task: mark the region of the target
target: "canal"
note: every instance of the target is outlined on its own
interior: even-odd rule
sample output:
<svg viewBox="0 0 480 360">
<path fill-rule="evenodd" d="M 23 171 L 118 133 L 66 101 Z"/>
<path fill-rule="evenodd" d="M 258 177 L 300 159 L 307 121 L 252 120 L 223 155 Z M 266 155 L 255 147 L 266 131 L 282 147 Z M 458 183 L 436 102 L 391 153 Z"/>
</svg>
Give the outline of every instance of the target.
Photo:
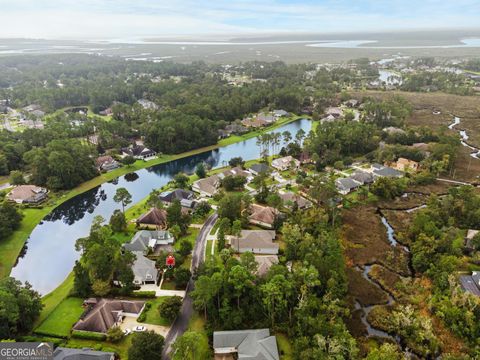
<svg viewBox="0 0 480 360">
<path fill-rule="evenodd" d="M 260 158 L 260 149 L 256 144 L 257 138 L 252 138 L 247 140 L 213 150 L 154 166 L 123 176 L 112 182 L 106 183 L 71 199 L 62 204 L 50 213 L 32 232 L 16 264 L 10 275 L 21 281 L 28 281 L 34 289 L 44 295 L 56 288 L 65 278 L 69 274 L 80 255 L 75 249 L 75 243 L 78 238 L 87 236 L 94 217 L 99 215 L 108 220 L 115 209 L 120 209 L 120 205 L 112 201 L 117 188 L 124 187 L 130 192 L 134 204 L 144 198 L 153 190 L 161 187 L 169 182 L 177 172 L 193 173 L 196 166 L 199 162 L 206 162 L 213 168 L 226 165 L 231 158 L 241 156 L 245 161 Z M 290 131 L 293 136 L 302 128 L 307 134 L 311 129 L 311 120 L 301 119 L 271 131 L 278 132 Z M 282 139 L 282 144 L 277 149 L 284 145 Z"/>
</svg>

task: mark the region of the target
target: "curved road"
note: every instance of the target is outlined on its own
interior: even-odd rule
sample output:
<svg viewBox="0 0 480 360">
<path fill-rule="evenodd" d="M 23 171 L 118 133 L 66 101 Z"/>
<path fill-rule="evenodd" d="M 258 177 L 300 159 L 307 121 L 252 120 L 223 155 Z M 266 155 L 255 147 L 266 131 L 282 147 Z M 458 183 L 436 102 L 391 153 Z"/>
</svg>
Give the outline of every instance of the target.
<svg viewBox="0 0 480 360">
<path fill-rule="evenodd" d="M 162 353 L 162 359 L 166 360 L 170 359 L 169 353 L 171 350 L 171 346 L 177 338 L 187 330 L 190 318 L 192 317 L 193 311 L 193 302 L 189 294 L 194 287 L 194 282 L 192 277 L 188 284 L 180 313 L 172 325 L 165 339 L 164 349 Z M 218 217 L 217 213 L 215 213 L 208 218 L 197 236 L 192 255 L 191 272 L 192 270 L 192 275 L 198 267 L 204 260 L 206 244 L 206 239 Z"/>
</svg>

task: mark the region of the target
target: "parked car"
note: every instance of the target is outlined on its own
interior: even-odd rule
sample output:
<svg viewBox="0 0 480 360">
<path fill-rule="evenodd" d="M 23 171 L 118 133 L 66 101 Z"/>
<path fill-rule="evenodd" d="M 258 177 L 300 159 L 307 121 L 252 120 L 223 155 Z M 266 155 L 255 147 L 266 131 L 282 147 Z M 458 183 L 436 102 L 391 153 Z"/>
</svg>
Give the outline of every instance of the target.
<svg viewBox="0 0 480 360">
<path fill-rule="evenodd" d="M 127 329 L 124 330 L 124 335 L 128 335 L 131 334 L 132 331 L 131 330 L 127 328 Z"/>
<path fill-rule="evenodd" d="M 146 327 L 144 326 L 137 326 L 132 330 L 135 332 L 141 332 L 146 331 Z"/>
</svg>

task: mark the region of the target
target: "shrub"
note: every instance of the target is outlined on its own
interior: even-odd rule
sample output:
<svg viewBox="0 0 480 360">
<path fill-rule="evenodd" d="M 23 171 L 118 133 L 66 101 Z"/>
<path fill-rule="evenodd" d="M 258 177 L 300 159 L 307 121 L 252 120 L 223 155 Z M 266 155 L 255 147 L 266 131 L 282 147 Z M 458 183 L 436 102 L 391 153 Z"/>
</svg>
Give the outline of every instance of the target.
<svg viewBox="0 0 480 360">
<path fill-rule="evenodd" d="M 140 298 L 155 298 L 156 296 L 156 292 L 154 291 L 137 291 L 135 292 L 134 292 L 130 295 L 131 297 Z"/>
<path fill-rule="evenodd" d="M 116 343 L 123 339 L 124 335 L 124 334 L 121 328 L 117 326 L 113 326 L 115 327 L 110 328 L 107 333 L 107 340 L 113 343 Z"/>
<path fill-rule="evenodd" d="M 72 333 L 72 337 L 74 338 L 91 340 L 104 341 L 106 340 L 107 335 L 102 333 L 93 332 L 78 330 L 73 330 Z"/>
<path fill-rule="evenodd" d="M 158 306 L 158 310 L 161 316 L 170 321 L 176 320 L 175 319 L 180 311 L 182 304 L 182 298 L 178 296 L 172 296 L 167 298 Z"/>
<path fill-rule="evenodd" d="M 62 339 L 66 339 L 69 337 L 63 333 L 59 332 L 43 330 L 36 330 L 35 329 L 34 334 L 44 336 L 53 337 Z"/>
<path fill-rule="evenodd" d="M 151 308 L 152 304 L 149 302 L 148 301 L 145 305 L 143 310 L 141 314 L 138 316 L 137 321 L 138 322 L 144 322 L 146 319 L 146 315 L 149 309 Z"/>
</svg>

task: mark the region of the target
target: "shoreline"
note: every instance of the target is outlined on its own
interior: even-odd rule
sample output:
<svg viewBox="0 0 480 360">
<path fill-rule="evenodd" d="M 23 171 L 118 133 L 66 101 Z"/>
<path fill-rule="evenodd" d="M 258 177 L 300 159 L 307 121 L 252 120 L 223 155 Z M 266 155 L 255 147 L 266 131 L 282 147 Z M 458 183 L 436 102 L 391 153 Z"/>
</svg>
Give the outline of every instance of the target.
<svg viewBox="0 0 480 360">
<path fill-rule="evenodd" d="M 0 242 L 0 279 L 9 276 L 21 252 L 31 233 L 42 220 L 46 216 L 59 206 L 74 197 L 121 176 L 147 168 L 216 149 L 253 138 L 261 134 L 271 131 L 288 124 L 301 119 L 311 119 L 311 116 L 301 116 L 295 115 L 289 118 L 279 120 L 271 126 L 263 128 L 259 130 L 251 131 L 243 135 L 232 135 L 227 138 L 219 140 L 216 144 L 173 155 L 162 155 L 151 160 L 147 161 L 138 160 L 130 166 L 125 166 L 107 173 L 102 174 L 85 182 L 70 190 L 58 193 L 47 201 L 47 205 L 41 208 L 27 208 L 22 211 L 23 218 L 19 227 L 13 234 Z"/>
</svg>

